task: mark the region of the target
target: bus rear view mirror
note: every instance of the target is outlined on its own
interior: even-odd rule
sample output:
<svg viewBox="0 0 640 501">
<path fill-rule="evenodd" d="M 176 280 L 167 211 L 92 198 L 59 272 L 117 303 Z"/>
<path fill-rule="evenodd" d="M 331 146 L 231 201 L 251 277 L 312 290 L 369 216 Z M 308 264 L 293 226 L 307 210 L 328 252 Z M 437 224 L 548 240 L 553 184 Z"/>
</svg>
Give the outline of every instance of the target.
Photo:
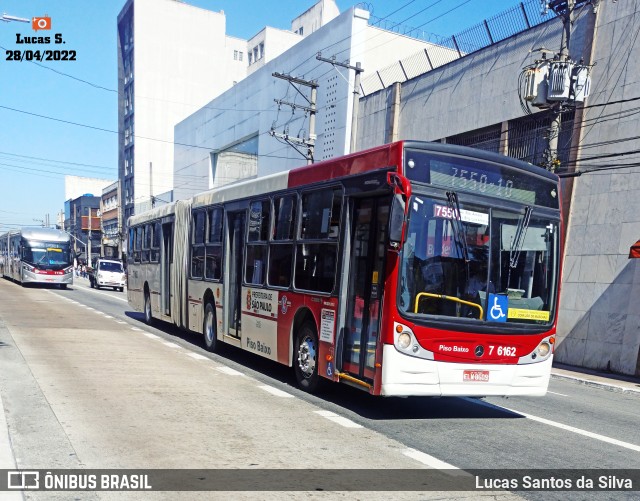
<svg viewBox="0 0 640 501">
<path fill-rule="evenodd" d="M 399 248 L 404 241 L 405 227 L 404 223 L 405 217 L 405 211 L 406 203 L 403 195 L 399 194 L 395 194 L 393 198 L 389 223 L 389 239 L 392 246 Z"/>
</svg>

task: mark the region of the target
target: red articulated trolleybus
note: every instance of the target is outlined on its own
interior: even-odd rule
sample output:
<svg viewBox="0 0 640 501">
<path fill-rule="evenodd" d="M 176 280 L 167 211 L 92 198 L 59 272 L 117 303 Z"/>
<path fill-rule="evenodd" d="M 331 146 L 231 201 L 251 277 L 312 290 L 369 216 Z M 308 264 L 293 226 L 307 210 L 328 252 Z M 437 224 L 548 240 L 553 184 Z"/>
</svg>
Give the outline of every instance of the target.
<svg viewBox="0 0 640 501">
<path fill-rule="evenodd" d="M 548 171 L 511 158 L 474 149 L 428 142 L 402 141 L 339 158 L 210 190 L 189 199 L 166 205 L 129 218 L 128 300 L 132 307 L 143 312 L 147 323 L 157 318 L 203 334 L 206 347 L 214 351 L 221 341 L 294 368 L 301 389 L 314 391 L 321 378 L 357 386 L 377 396 L 423 396 L 545 395 L 549 382 L 555 337 L 560 277 L 561 225 L 558 177 Z"/>
</svg>

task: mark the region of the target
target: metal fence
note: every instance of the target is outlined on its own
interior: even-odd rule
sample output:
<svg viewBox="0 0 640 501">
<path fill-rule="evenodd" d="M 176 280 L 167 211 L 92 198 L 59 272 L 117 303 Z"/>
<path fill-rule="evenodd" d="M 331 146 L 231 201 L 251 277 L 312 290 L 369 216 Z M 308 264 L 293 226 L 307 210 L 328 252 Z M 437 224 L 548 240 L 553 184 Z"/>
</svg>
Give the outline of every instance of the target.
<svg viewBox="0 0 640 501">
<path fill-rule="evenodd" d="M 543 166 L 547 163 L 548 135 L 553 115 L 549 110 L 537 114 L 508 121 L 507 129 L 503 132 L 499 124 L 452 136 L 446 138 L 446 143 L 472 147 L 497 153 L 502 152 L 501 144 L 507 142 L 506 155 L 525 161 L 535 165 Z M 565 170 L 569 159 L 574 122 L 575 111 L 573 110 L 562 114 L 557 154 L 561 166 L 558 170 Z"/>
<path fill-rule="evenodd" d="M 527 0 L 458 34 L 445 38 L 432 34 L 371 16 L 370 25 L 423 40 L 429 44 L 425 49 L 363 78 L 361 84 L 362 95 L 367 95 L 383 89 L 396 82 L 403 82 L 467 55 L 492 45 L 556 17 L 552 11 L 544 15 L 540 12 L 540 0 Z"/>
</svg>

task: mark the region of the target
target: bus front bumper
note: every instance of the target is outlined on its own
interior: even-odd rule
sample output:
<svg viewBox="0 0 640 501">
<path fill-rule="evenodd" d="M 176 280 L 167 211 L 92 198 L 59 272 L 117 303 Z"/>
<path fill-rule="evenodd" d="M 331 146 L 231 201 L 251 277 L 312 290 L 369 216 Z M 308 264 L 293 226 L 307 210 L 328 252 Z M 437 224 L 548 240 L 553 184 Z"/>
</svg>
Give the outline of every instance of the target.
<svg viewBox="0 0 640 501">
<path fill-rule="evenodd" d="M 382 379 L 381 395 L 386 396 L 471 396 L 475 397 L 490 396 L 545 396 L 549 382 L 553 356 L 542 362 L 518 365 L 506 365 L 440 362 L 413 357 L 401 353 L 392 345 L 383 345 Z M 464 371 L 488 371 L 488 381 L 464 381 Z"/>
</svg>

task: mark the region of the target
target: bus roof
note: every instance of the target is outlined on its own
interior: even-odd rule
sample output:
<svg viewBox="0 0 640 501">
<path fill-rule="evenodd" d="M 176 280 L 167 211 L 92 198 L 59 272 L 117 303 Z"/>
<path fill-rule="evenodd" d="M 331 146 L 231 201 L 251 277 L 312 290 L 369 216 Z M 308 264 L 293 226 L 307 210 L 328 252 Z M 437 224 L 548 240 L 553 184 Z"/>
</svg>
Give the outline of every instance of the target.
<svg viewBox="0 0 640 501">
<path fill-rule="evenodd" d="M 397 165 L 402 161 L 402 155 L 405 148 L 413 148 L 453 155 L 468 156 L 491 162 L 501 163 L 557 182 L 557 176 L 543 168 L 500 154 L 463 146 L 415 140 L 404 140 L 387 144 L 340 157 L 331 159 L 260 177 L 243 180 L 199 193 L 189 199 L 194 208 L 203 207 L 243 198 L 250 197 L 329 180 L 363 173 L 374 170 Z M 171 203 L 130 217 L 128 225 L 131 226 L 175 213 L 175 203 L 191 203 L 186 200 Z"/>
<path fill-rule="evenodd" d="M 2 237 L 19 235 L 28 240 L 40 240 L 54 242 L 65 242 L 70 240 L 70 236 L 64 231 L 52 228 L 36 227 L 27 227 L 23 228 L 12 230 L 2 235 Z"/>
</svg>

